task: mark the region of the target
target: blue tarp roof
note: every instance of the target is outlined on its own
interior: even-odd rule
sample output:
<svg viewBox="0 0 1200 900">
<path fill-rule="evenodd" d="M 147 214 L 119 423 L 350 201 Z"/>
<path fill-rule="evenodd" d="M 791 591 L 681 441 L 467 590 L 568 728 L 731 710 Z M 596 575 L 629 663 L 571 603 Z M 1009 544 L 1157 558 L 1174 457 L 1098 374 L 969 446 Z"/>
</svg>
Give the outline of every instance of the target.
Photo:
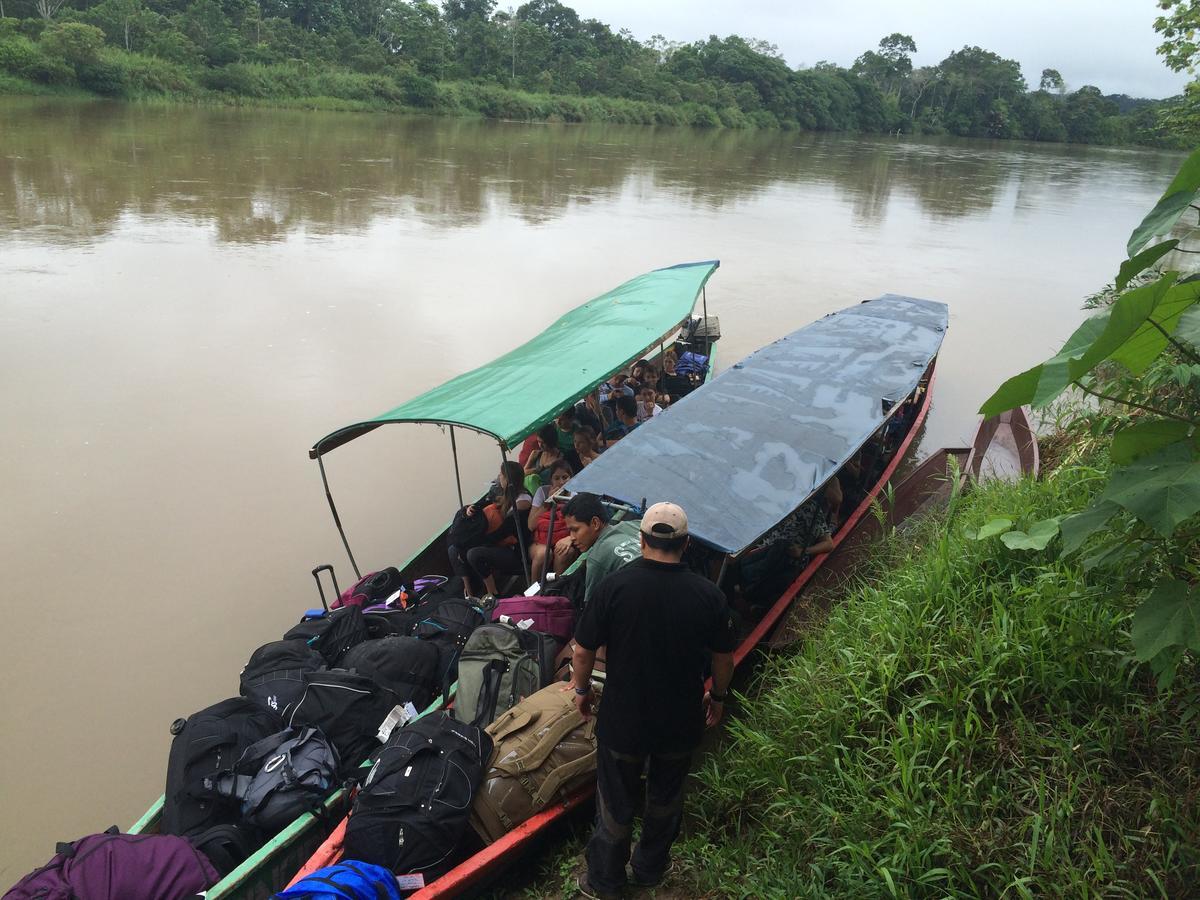
<svg viewBox="0 0 1200 900">
<path fill-rule="evenodd" d="M 938 352 L 949 320 L 946 304 L 890 294 L 832 314 L 753 353 L 643 425 L 599 457 L 568 484 L 568 491 L 598 493 L 634 506 L 669 500 L 685 508 L 693 537 L 728 554 L 741 552 L 795 509 L 852 457 L 886 419 L 883 401 L 898 402 L 914 390 L 928 364 Z"/>
</svg>

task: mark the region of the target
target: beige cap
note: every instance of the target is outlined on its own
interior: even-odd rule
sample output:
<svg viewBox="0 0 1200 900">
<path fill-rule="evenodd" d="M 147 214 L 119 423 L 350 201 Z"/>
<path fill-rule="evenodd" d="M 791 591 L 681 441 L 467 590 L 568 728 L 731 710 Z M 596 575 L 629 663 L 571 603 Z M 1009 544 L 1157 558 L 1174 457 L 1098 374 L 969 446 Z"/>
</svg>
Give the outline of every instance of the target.
<svg viewBox="0 0 1200 900">
<path fill-rule="evenodd" d="M 647 534 L 667 539 L 685 536 L 688 534 L 688 523 L 686 514 L 680 506 L 669 502 L 658 502 L 649 507 L 641 521 L 641 530 Z"/>
</svg>

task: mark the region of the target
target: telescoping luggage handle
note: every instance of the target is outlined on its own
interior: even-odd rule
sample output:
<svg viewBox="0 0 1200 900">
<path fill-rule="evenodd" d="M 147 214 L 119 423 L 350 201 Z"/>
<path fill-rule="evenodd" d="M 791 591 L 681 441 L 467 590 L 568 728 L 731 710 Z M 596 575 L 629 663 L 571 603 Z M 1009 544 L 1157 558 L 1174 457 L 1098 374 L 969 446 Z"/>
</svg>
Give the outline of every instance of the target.
<svg viewBox="0 0 1200 900">
<path fill-rule="evenodd" d="M 333 586 L 333 595 L 335 598 L 340 597 L 341 592 L 337 582 L 333 566 L 329 564 L 323 564 L 314 568 L 311 573 L 316 582 L 320 597 L 323 609 L 327 614 L 329 611 L 329 605 L 326 599 L 320 577 L 320 572 L 327 571 Z"/>
</svg>

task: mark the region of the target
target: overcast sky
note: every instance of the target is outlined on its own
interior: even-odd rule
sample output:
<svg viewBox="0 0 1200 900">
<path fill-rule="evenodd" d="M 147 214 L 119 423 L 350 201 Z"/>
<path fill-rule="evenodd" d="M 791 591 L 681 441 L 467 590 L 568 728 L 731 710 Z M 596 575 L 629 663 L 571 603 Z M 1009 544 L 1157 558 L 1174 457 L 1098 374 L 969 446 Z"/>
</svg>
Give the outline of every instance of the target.
<svg viewBox="0 0 1200 900">
<path fill-rule="evenodd" d="M 1027 81 L 1035 88 L 1044 68 L 1058 68 L 1071 90 L 1090 83 L 1106 92 L 1158 98 L 1178 93 L 1187 79 L 1163 67 L 1155 51 L 1159 39 L 1152 27 L 1157 10 L 1154 0 L 888 0 L 859 0 L 852 2 L 788 0 L 561 0 L 587 18 L 597 18 L 616 29 L 627 27 L 642 41 L 657 32 L 672 40 L 691 41 L 713 34 L 761 38 L 776 44 L 792 67 L 827 60 L 848 67 L 863 50 L 874 48 L 882 36 L 897 31 L 911 35 L 917 44 L 916 65 L 933 65 L 964 45 L 977 45 L 1019 62 Z"/>
</svg>

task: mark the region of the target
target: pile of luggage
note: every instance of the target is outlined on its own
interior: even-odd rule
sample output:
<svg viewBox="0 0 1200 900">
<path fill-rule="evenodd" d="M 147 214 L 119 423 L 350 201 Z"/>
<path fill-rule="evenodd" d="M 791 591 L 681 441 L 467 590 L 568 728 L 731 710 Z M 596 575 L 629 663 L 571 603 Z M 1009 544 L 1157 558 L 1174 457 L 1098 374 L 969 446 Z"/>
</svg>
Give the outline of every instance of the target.
<svg viewBox="0 0 1200 900">
<path fill-rule="evenodd" d="M 451 868 L 472 831 L 488 844 L 551 802 L 594 777 L 595 737 L 556 678 L 557 657 L 566 652 L 574 625 L 574 608 L 566 597 L 513 597 L 486 611 L 439 576 L 404 587 L 395 568 L 370 574 L 342 594 L 329 611 L 319 611 L 253 653 L 240 676 L 240 694 L 173 723 L 160 835 L 95 835 L 61 847 L 51 863 L 22 880 L 4 898 L 44 897 L 47 878 L 80 896 L 160 900 L 193 895 L 217 882 L 305 811 L 323 815 L 327 798 L 373 762 L 354 801 L 345 839 L 345 857 L 394 872 L 402 886 L 416 888 Z M 138 875 L 138 890 L 96 881 L 89 873 L 127 871 Z M 454 683 L 458 684 L 454 710 L 421 715 L 436 699 L 448 703 Z"/>
</svg>

